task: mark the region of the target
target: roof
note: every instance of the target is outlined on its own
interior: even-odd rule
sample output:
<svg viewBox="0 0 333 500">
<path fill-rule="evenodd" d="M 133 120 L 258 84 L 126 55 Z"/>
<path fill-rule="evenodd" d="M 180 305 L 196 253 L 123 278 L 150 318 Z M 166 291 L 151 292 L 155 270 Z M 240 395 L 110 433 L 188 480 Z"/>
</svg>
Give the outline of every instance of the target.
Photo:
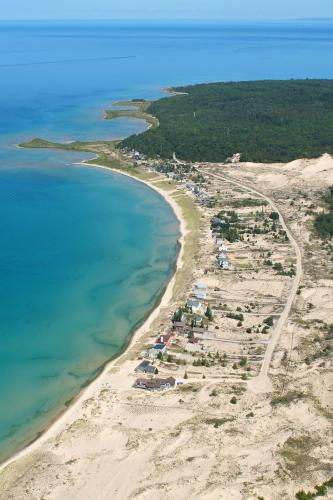
<svg viewBox="0 0 333 500">
<path fill-rule="evenodd" d="M 187 301 L 187 305 L 190 307 L 198 308 L 202 305 L 198 300 L 190 299 Z"/>
<path fill-rule="evenodd" d="M 198 282 L 196 285 L 197 288 L 200 289 L 206 290 L 208 288 L 207 284 L 202 282 Z"/>
<path fill-rule="evenodd" d="M 181 321 L 177 321 L 173 323 L 173 326 L 177 328 L 184 327 L 186 326 L 185 322 Z"/>
<path fill-rule="evenodd" d="M 138 371 L 151 373 L 155 373 L 156 367 L 152 365 L 151 365 L 149 361 L 144 360 L 135 368 L 135 372 Z"/>
<path fill-rule="evenodd" d="M 140 378 L 136 380 L 136 385 L 139 386 L 143 386 L 148 389 L 158 389 L 162 387 L 167 385 L 174 386 L 176 382 L 176 381 L 173 377 L 169 377 L 165 379 L 156 378 L 154 379 L 150 379 Z"/>
<path fill-rule="evenodd" d="M 205 299 L 207 295 L 206 292 L 200 291 L 198 291 L 194 293 L 195 297 L 197 297 L 199 299 Z"/>
<path fill-rule="evenodd" d="M 175 335 L 171 334 L 164 335 L 163 334 L 159 336 L 156 341 L 157 344 L 161 344 L 159 343 L 165 344 L 171 341 L 174 337 L 174 336 Z"/>
<path fill-rule="evenodd" d="M 167 346 L 163 343 L 159 343 L 155 344 L 155 345 L 151 347 L 151 349 L 160 350 L 164 350 L 166 347 Z"/>
</svg>

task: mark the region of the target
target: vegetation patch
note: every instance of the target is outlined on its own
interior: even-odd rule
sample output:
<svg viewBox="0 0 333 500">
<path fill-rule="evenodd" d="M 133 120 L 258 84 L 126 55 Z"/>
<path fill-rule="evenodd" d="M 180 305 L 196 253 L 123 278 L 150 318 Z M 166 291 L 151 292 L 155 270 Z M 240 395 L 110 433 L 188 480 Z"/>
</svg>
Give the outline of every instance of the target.
<svg viewBox="0 0 333 500">
<path fill-rule="evenodd" d="M 329 489 L 333 489 L 333 478 L 331 478 L 320 485 L 315 486 L 315 491 L 309 492 L 306 493 L 304 490 L 299 490 L 301 491 L 297 492 L 295 496 L 297 500 L 310 500 L 317 497 L 321 497 L 326 496 L 329 491 Z"/>
<path fill-rule="evenodd" d="M 324 197 L 325 204 L 327 205 L 328 211 L 317 216 L 315 220 L 314 225 L 317 234 L 320 238 L 324 239 L 333 238 L 333 186 L 331 186 L 330 190 Z"/>
<path fill-rule="evenodd" d="M 288 438 L 281 449 L 280 454 L 283 458 L 286 466 L 292 474 L 299 476 L 305 476 L 311 469 L 312 471 L 314 465 L 317 461 L 317 459 L 311 456 L 311 451 L 315 446 L 314 441 L 307 435 L 295 438 L 293 437 Z"/>
<path fill-rule="evenodd" d="M 172 158 L 174 151 L 179 159 L 193 161 L 208 161 L 217 162 L 225 160 L 240 152 L 242 161 L 265 162 L 286 162 L 299 158 L 315 158 L 326 152 L 333 154 L 333 80 L 291 80 L 289 81 L 267 81 L 203 84 L 173 89 L 186 94 L 161 99 L 150 104 L 145 111 L 157 118 L 161 125 L 142 134 L 129 137 L 120 143 L 119 147 L 124 148 L 135 149 L 150 157 Z"/>
<path fill-rule="evenodd" d="M 242 199 L 236 199 L 224 200 L 223 204 L 234 208 L 239 208 L 254 207 L 267 206 L 268 202 L 262 199 L 250 198 L 244 198 Z"/>
<path fill-rule="evenodd" d="M 193 392 L 195 393 L 199 391 L 199 388 L 200 387 L 189 384 L 182 384 L 184 385 L 179 385 L 178 388 L 180 391 L 185 393 L 188 392 Z"/>
<path fill-rule="evenodd" d="M 209 425 L 213 425 L 216 429 L 217 428 L 225 424 L 226 423 L 234 421 L 236 419 L 233 417 L 226 417 L 224 418 L 211 418 L 206 420 L 205 423 Z"/>
<path fill-rule="evenodd" d="M 271 406 L 273 407 L 277 407 L 283 405 L 288 405 L 291 403 L 296 402 L 304 398 L 304 393 L 295 391 L 291 391 L 287 393 L 274 398 L 271 401 Z"/>
</svg>

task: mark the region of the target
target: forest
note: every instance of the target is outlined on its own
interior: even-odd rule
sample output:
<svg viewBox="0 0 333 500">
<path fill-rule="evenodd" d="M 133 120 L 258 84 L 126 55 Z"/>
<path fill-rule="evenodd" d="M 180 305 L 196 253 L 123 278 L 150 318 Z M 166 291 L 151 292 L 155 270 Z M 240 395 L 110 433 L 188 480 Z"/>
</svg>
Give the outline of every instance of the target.
<svg viewBox="0 0 333 500">
<path fill-rule="evenodd" d="M 333 80 L 290 80 L 268 81 L 202 84 L 171 89 L 184 95 L 175 95 L 152 102 L 145 111 L 158 119 L 160 125 L 141 134 L 132 136 L 122 141 L 117 147 L 137 150 L 148 157 L 172 158 L 174 151 L 180 160 L 204 162 L 223 162 L 237 153 L 241 153 L 241 161 L 248 161 L 268 163 L 287 162 L 299 158 L 315 158 L 326 152 L 333 154 Z"/>
</svg>

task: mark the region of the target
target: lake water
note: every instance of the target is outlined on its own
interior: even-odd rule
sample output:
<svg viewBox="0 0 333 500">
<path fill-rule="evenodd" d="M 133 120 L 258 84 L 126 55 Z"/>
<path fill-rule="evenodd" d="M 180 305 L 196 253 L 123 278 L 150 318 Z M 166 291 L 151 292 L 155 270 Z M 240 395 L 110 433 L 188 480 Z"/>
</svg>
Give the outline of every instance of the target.
<svg viewBox="0 0 333 500">
<path fill-rule="evenodd" d="M 0 462 L 35 437 L 79 390 L 86 383 L 94 377 L 102 364 L 123 349 L 132 331 L 151 309 L 172 273 L 178 250 L 179 227 L 172 211 L 160 196 L 143 185 L 118 175 L 74 165 L 90 155 L 64 152 L 17 149 L 14 144 L 37 136 L 56 141 L 118 138 L 144 130 L 145 124 L 138 120 L 119 119 L 109 122 L 103 120 L 103 110 L 115 100 L 140 97 L 155 98 L 161 95 L 161 87 L 200 82 L 236 80 L 304 78 L 333 78 L 333 22 L 303 22 L 187 25 L 98 23 L 0 23 L 0 402 Z"/>
</svg>

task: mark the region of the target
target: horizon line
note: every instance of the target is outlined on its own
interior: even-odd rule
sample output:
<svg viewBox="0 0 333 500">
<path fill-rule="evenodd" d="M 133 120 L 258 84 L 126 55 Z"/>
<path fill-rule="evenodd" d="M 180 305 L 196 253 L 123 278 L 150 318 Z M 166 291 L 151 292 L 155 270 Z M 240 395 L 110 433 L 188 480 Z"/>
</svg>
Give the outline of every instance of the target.
<svg viewBox="0 0 333 500">
<path fill-rule="evenodd" d="M 74 22 L 120 22 L 161 22 L 165 23 L 170 22 L 197 22 L 201 23 L 208 22 L 253 22 L 264 21 L 268 22 L 287 21 L 333 21 L 333 16 L 324 17 L 320 16 L 318 17 L 292 17 L 270 18 L 203 18 L 197 18 L 193 17 L 185 18 L 159 18 L 155 17 L 141 18 L 128 18 L 124 17 L 112 18 L 96 18 L 92 19 L 88 18 L 43 18 L 37 19 L 33 18 L 19 19 L 0 19 L 0 22 Z"/>
</svg>

